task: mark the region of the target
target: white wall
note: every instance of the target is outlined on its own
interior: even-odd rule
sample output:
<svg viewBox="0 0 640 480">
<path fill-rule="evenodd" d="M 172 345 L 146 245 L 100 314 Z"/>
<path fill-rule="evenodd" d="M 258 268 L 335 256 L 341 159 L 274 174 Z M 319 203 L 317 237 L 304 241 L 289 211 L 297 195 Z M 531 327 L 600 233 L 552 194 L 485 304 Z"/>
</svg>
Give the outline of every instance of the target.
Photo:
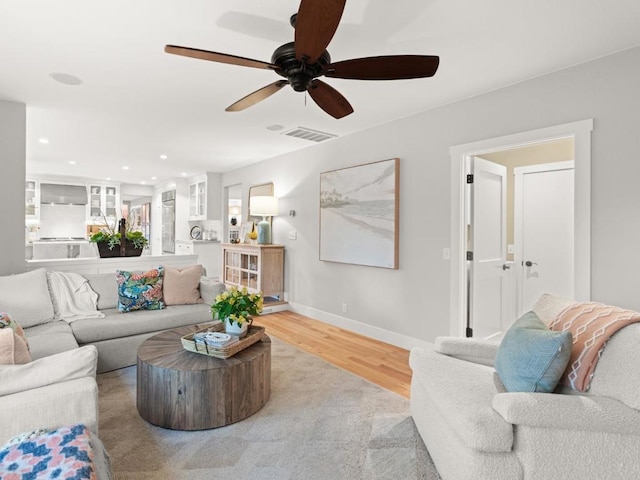
<svg viewBox="0 0 640 480">
<path fill-rule="evenodd" d="M 450 163 L 449 150 L 450 146 L 591 118 L 596 122 L 592 138 L 592 293 L 594 299 L 640 310 L 640 190 L 637 180 L 640 176 L 640 122 L 638 116 L 640 109 L 640 47 L 403 119 L 225 174 L 222 185 L 243 184 L 243 199 L 250 185 L 273 181 L 282 214 L 273 221 L 274 242 L 286 245 L 285 286 L 289 300 L 296 306 L 318 318 L 381 337 L 379 328 L 391 331 L 391 343 L 410 345 L 409 337 L 431 342 L 437 335 L 447 335 L 449 330 L 449 262 L 442 259 L 442 249 L 449 246 L 450 226 Z M 319 177 L 320 172 L 393 157 L 400 157 L 400 269 L 394 270 L 319 262 L 318 255 Z M 288 241 L 289 230 L 297 230 L 298 240 Z M 342 302 L 348 303 L 348 314 L 341 314 Z M 296 217 L 286 216 L 289 209 L 296 209 Z"/>
<path fill-rule="evenodd" d="M 26 129 L 26 108 L 24 104 L 5 101 L 0 101 L 0 221 L 3 226 L 0 236 L 0 275 L 14 274 L 25 271 L 25 206 L 24 202 L 25 194 Z"/>
</svg>

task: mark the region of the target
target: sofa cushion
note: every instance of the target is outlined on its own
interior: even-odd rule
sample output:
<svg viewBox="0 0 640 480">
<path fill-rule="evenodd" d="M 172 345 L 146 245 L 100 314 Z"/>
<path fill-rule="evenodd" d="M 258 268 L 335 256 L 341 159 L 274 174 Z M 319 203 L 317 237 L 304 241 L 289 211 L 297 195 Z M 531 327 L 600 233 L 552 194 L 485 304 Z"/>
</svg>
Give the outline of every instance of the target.
<svg viewBox="0 0 640 480">
<path fill-rule="evenodd" d="M 592 379 L 589 394 L 598 395 L 613 398 L 635 409 L 640 410 L 640 324 L 636 323 L 628 326 L 619 331 L 610 339 L 599 360 Z"/>
<path fill-rule="evenodd" d="M 550 330 L 538 317 L 533 311 L 526 313 L 513 324 L 506 333 L 498 349 L 495 361 L 495 367 L 502 383 L 508 392 L 538 392 L 549 393 L 554 390 L 566 368 L 571 354 L 571 344 L 572 338 L 570 332 L 555 332 Z"/>
<path fill-rule="evenodd" d="M 205 304 L 212 305 L 215 301 L 216 297 L 225 290 L 225 285 L 216 278 L 210 277 L 200 277 L 200 294 Z"/>
<path fill-rule="evenodd" d="M 95 346 L 86 346 L 33 361 L 23 365 L 7 366 L 0 369 L 0 396 L 10 395 L 12 394 L 89 376 L 95 378 L 98 352 Z"/>
<path fill-rule="evenodd" d="M 25 329 L 25 333 L 28 338 L 31 356 L 33 360 L 78 348 L 78 344 L 68 323 L 59 319 L 58 321 L 50 322 Z"/>
<path fill-rule="evenodd" d="M 118 307 L 118 286 L 115 273 L 104 273 L 102 274 L 82 274 L 89 282 L 90 287 L 98 294 L 97 306 L 98 310 L 104 310 Z"/>
<path fill-rule="evenodd" d="M 163 291 L 164 301 L 166 305 L 178 305 L 203 303 L 200 293 L 199 286 L 200 279 L 203 273 L 203 269 L 201 265 L 194 265 L 182 268 L 165 268 L 164 276 Z"/>
<path fill-rule="evenodd" d="M 25 328 L 44 323 L 54 321 L 54 310 L 49 291 L 47 280 L 46 270 L 42 268 L 33 271 L 15 275 L 0 277 L 0 310 L 11 312 L 12 318 Z"/>
<path fill-rule="evenodd" d="M 25 341 L 11 330 L 13 329 L 8 328 L 4 329 L 0 329 L 0 365 L 9 365 L 24 364 L 30 362 L 31 358 Z"/>
<path fill-rule="evenodd" d="M 553 322 L 558 315 L 560 313 L 566 308 L 571 305 L 577 303 L 575 300 L 565 298 L 545 293 L 538 298 L 531 309 L 548 327 Z"/>
<path fill-rule="evenodd" d="M 116 275 L 118 287 L 118 310 L 123 313 L 139 310 L 159 310 L 164 308 L 163 295 L 163 288 L 164 266 L 159 266 L 158 268 L 143 272 L 133 272 L 121 270 L 116 270 Z"/>
<path fill-rule="evenodd" d="M 461 441 L 471 449 L 482 452 L 511 452 L 513 447 L 513 428 L 492 407 L 493 398 L 498 392 L 493 380 L 494 368 L 459 360 L 455 358 L 437 353 L 427 348 L 413 348 L 410 353 L 409 363 L 413 371 L 412 382 L 418 383 L 422 392 L 428 395 L 437 412 L 438 417 L 445 421 Z"/>
<path fill-rule="evenodd" d="M 213 321 L 209 307 L 204 304 L 194 304 L 192 305 L 169 306 L 162 310 L 141 310 L 129 313 L 125 315 L 119 313 L 117 309 L 104 310 L 105 317 L 96 319 L 82 319 L 73 322 L 70 326 L 79 344 L 84 344 L 159 331 L 182 326 Z"/>
</svg>

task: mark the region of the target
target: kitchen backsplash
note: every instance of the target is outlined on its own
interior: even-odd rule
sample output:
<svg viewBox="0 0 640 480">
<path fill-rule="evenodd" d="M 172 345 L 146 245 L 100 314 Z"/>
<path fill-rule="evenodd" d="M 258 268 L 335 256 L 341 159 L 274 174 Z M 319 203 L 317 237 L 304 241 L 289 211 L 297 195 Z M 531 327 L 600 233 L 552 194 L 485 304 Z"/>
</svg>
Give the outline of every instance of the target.
<svg viewBox="0 0 640 480">
<path fill-rule="evenodd" d="M 38 238 L 57 237 L 86 237 L 87 233 L 86 218 L 87 211 L 85 205 L 56 205 L 42 204 L 40 210 L 40 221 L 39 225 Z"/>
</svg>

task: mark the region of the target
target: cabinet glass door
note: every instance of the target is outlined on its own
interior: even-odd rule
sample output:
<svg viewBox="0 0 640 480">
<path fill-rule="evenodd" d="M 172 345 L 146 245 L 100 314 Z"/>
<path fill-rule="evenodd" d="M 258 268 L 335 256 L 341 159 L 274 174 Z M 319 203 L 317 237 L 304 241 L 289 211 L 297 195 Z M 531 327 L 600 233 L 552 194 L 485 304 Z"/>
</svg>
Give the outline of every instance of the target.
<svg viewBox="0 0 640 480">
<path fill-rule="evenodd" d="M 116 192 L 116 187 L 105 187 L 105 213 L 107 217 L 117 217 Z"/>
<path fill-rule="evenodd" d="M 201 215 L 201 216 L 205 214 L 205 208 L 206 190 L 206 186 L 205 182 L 200 182 L 202 183 L 198 183 L 198 204 L 197 215 Z"/>
<path fill-rule="evenodd" d="M 25 212 L 27 216 L 36 216 L 36 181 L 26 181 L 25 196 L 26 207 Z"/>
<path fill-rule="evenodd" d="M 102 192 L 102 186 L 90 185 L 90 217 L 100 217 L 103 215 L 101 198 Z"/>
</svg>

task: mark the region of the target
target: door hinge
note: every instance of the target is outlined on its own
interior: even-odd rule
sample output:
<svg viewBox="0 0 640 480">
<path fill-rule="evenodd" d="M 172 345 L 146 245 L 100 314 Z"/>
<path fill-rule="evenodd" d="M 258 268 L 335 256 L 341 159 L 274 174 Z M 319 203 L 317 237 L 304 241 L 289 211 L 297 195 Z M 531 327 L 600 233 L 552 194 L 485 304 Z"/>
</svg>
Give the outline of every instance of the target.
<svg viewBox="0 0 640 480">
<path fill-rule="evenodd" d="M 466 253 L 466 257 L 467 261 L 473 261 L 473 252 L 471 251 L 467 251 Z"/>
<path fill-rule="evenodd" d="M 471 184 L 474 183 L 474 175 L 472 174 L 467 174 L 466 177 L 466 182 L 467 184 Z"/>
<path fill-rule="evenodd" d="M 469 338 L 473 337 L 473 329 L 469 327 L 467 327 L 466 330 L 466 337 Z"/>
</svg>

